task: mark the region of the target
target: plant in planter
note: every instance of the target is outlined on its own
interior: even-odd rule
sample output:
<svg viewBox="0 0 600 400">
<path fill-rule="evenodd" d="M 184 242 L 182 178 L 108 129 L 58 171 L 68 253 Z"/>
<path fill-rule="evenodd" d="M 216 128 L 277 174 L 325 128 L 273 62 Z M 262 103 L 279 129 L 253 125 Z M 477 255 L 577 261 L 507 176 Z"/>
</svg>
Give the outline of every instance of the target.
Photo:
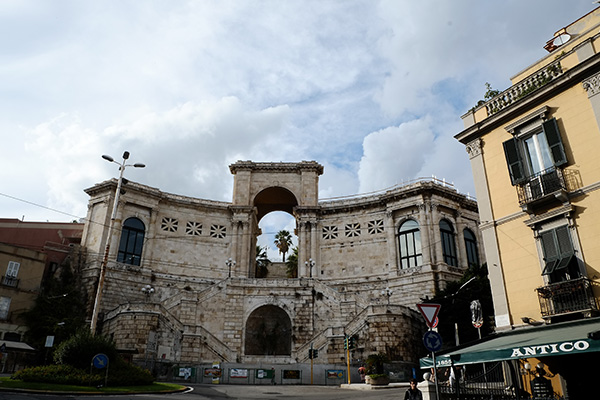
<svg viewBox="0 0 600 400">
<path fill-rule="evenodd" d="M 384 363 L 389 361 L 387 355 L 382 353 L 372 354 L 366 358 L 367 374 L 365 382 L 372 385 L 385 385 L 389 384 L 390 380 L 389 376 L 385 373 L 384 368 Z"/>
</svg>

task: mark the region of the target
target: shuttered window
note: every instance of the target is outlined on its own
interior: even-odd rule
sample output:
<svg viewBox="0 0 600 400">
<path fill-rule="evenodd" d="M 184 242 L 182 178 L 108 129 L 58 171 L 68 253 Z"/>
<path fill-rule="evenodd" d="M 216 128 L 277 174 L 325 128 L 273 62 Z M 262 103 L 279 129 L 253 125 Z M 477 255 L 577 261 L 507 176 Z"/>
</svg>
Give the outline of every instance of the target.
<svg viewBox="0 0 600 400">
<path fill-rule="evenodd" d="M 541 131 L 538 132 L 525 138 L 519 138 L 515 137 L 503 143 L 504 150 L 510 177 L 512 185 L 517 185 L 527 180 L 527 178 L 550 168 L 555 167 L 560 167 L 568 163 L 563 144 L 556 120 L 553 118 L 541 124 Z"/>
<path fill-rule="evenodd" d="M 566 225 L 554 229 L 542 232 L 540 236 L 544 258 L 545 265 L 542 274 L 549 276 L 551 281 L 557 281 L 579 277 L 579 273 L 577 267 L 577 262 L 575 258 L 572 242 L 568 226 Z"/>
</svg>

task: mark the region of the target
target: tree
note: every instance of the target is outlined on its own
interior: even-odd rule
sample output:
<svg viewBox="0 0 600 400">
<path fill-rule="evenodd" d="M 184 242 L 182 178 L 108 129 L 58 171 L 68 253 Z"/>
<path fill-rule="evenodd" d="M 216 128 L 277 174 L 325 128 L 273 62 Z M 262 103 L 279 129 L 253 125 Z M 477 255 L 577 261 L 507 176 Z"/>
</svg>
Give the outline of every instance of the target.
<svg viewBox="0 0 600 400">
<path fill-rule="evenodd" d="M 58 277 L 52 276 L 47 279 L 32 308 L 22 313 L 19 317 L 23 319 L 28 329 L 24 339 L 29 344 L 38 349 L 43 349 L 47 336 L 54 336 L 54 348 L 64 340 L 86 326 L 85 317 L 85 294 L 81 291 L 77 278 L 72 269 L 70 256 L 60 267 Z M 47 361 L 47 353 L 38 351 L 38 364 Z"/>
<path fill-rule="evenodd" d="M 296 278 L 298 274 L 297 275 L 298 267 L 298 247 L 294 247 L 286 263 L 287 271 L 287 277 L 290 278 Z"/>
<path fill-rule="evenodd" d="M 289 249 L 292 243 L 292 238 L 290 232 L 286 230 L 280 230 L 275 236 L 275 240 L 274 242 L 277 247 L 279 251 L 283 256 L 282 262 L 285 262 L 285 256 Z"/>
<path fill-rule="evenodd" d="M 484 323 L 480 328 L 482 337 L 486 336 L 494 331 L 494 312 L 490 286 L 488 278 L 487 264 L 481 266 L 472 264 L 460 280 L 448 283 L 445 289 L 441 291 L 432 299 L 421 299 L 426 303 L 436 303 L 441 305 L 438 317 L 438 331 L 442 337 L 444 348 L 454 347 L 456 343 L 455 338 L 458 330 L 459 343 L 463 344 L 478 339 L 479 331 L 473 326 L 470 305 L 473 300 L 480 300 Z"/>
<path fill-rule="evenodd" d="M 268 267 L 272 262 L 268 259 L 267 252 L 267 246 L 263 247 L 256 245 L 256 278 L 265 278 L 268 274 Z"/>
</svg>

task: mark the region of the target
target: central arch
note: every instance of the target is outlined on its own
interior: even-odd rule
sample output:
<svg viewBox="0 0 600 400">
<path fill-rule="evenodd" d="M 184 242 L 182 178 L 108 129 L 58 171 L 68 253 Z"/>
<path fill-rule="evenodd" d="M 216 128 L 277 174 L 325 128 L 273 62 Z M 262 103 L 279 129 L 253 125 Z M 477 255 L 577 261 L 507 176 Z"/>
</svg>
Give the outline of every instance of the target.
<svg viewBox="0 0 600 400">
<path fill-rule="evenodd" d="M 257 163 L 249 161 L 239 161 L 230 165 L 230 170 L 234 177 L 233 203 L 230 207 L 232 214 L 232 231 L 235 239 L 230 248 L 230 256 L 238 265 L 236 273 L 246 277 L 255 277 L 256 242 L 260 232 L 258 221 L 271 211 L 286 211 L 295 218 L 298 242 L 298 262 L 299 266 L 298 277 L 310 276 L 303 264 L 310 260 L 318 262 L 318 228 L 317 223 L 318 207 L 318 181 L 323 172 L 323 166 L 314 161 L 304 161 L 297 163 Z"/>
<path fill-rule="evenodd" d="M 251 313 L 246 322 L 245 337 L 245 347 L 244 351 L 246 355 L 280 355 L 287 356 L 291 355 L 292 334 L 291 324 L 291 320 L 286 312 L 282 308 L 272 305 L 266 305 L 258 308 Z"/>
</svg>

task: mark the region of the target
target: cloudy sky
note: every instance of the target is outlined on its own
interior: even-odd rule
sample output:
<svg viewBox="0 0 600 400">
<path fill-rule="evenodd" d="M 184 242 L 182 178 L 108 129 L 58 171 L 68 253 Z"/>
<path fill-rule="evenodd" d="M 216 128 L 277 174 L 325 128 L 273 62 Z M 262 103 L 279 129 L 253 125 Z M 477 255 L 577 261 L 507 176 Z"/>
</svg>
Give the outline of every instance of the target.
<svg viewBox="0 0 600 400">
<path fill-rule="evenodd" d="M 434 176 L 454 183 L 459 192 L 474 194 L 470 165 L 464 147 L 452 138 L 463 129 L 460 116 L 482 98 L 488 81 L 496 90 L 510 87 L 510 77 L 546 54 L 543 45 L 555 32 L 598 6 L 590 0 L 455 0 L 451 1 L 357 0 L 178 1 L 111 0 L 1 0 L 0 7 L 0 130 L 1 134 L 0 217 L 34 220 L 67 221 L 86 216 L 87 197 L 82 189 L 118 175 L 118 167 L 101 159 L 103 153 L 119 159 L 125 149 L 131 152 L 130 161 L 146 163 L 146 169 L 126 169 L 127 178 L 168 192 L 209 199 L 231 201 L 233 179 L 227 166 L 238 160 L 269 161 L 317 160 L 326 168 L 320 182 L 320 198 L 374 191 L 420 177 Z"/>
</svg>

